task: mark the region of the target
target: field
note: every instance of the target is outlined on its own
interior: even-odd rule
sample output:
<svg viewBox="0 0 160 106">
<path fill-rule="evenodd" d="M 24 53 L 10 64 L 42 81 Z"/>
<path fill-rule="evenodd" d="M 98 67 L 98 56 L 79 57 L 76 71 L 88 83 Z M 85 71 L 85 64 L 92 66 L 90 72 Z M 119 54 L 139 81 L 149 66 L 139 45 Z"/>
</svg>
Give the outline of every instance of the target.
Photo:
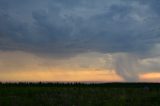
<svg viewBox="0 0 160 106">
<path fill-rule="evenodd" d="M 12 84 L 10 83 L 6 83 L 4 84 L 0 83 L 0 106 L 160 106 L 160 84 L 152 83 L 119 83 L 97 84 L 82 84 L 78 83 L 74 84 L 62 84 L 54 83 L 56 84 L 48 83 L 16 83 Z"/>
</svg>

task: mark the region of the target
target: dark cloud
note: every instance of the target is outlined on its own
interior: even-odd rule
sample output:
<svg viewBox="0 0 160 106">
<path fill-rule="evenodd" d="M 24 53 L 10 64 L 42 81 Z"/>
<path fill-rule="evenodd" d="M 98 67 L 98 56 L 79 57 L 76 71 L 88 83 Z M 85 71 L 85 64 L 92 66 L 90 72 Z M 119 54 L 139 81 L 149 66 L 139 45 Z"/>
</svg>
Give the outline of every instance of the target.
<svg viewBox="0 0 160 106">
<path fill-rule="evenodd" d="M 127 1 L 119 0 L 114 1 L 110 0 L 109 1 L 101 0 L 103 1 L 91 0 L 83 0 L 79 1 L 71 0 L 33 0 L 35 1 L 29 0 L 25 1 L 17 0 L 12 1 L 6 0 L 1 0 L 0 3 L 0 50 L 17 50 L 28 51 L 34 53 L 51 54 L 54 56 L 65 56 L 77 54 L 82 52 L 93 51 L 105 53 L 113 53 L 120 52 L 135 53 L 140 54 L 149 51 L 156 43 L 160 42 L 159 31 L 160 26 L 158 9 L 159 11 L 159 1 L 155 0 L 151 1 L 133 1 L 125 0 Z"/>
</svg>

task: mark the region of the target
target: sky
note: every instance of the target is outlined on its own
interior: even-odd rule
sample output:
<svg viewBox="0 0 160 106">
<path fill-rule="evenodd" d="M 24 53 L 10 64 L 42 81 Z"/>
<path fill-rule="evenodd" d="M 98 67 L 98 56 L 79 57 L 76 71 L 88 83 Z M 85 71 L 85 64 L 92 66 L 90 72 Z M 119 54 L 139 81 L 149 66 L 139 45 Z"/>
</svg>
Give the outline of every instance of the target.
<svg viewBox="0 0 160 106">
<path fill-rule="evenodd" d="M 160 0 L 12 0 L 0 0 L 0 81 L 4 82 L 27 81 L 31 81 L 35 82 L 39 81 L 60 82 L 72 82 L 76 81 L 81 82 L 160 82 L 160 4 Z"/>
</svg>

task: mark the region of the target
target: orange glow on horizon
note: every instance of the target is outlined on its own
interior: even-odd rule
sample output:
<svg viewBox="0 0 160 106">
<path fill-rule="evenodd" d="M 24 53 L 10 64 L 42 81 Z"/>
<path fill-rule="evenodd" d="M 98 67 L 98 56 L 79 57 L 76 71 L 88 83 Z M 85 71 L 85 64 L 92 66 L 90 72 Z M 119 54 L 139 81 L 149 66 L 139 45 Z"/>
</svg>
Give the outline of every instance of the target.
<svg viewBox="0 0 160 106">
<path fill-rule="evenodd" d="M 142 81 L 146 81 L 153 82 L 151 81 L 160 82 L 160 73 L 156 72 L 154 73 L 150 73 L 142 74 L 139 76 Z"/>
<path fill-rule="evenodd" d="M 14 72 L 6 73 L 4 72 L 0 74 L 1 81 L 13 81 L 11 82 L 18 81 L 31 81 L 35 82 L 40 81 L 59 82 L 88 82 L 86 81 L 93 82 L 119 82 L 124 80 L 114 72 L 116 71 L 105 71 L 107 70 L 99 71 L 92 71 L 94 70 L 88 71 L 85 70 L 81 71 L 70 71 L 66 70 L 66 71 L 57 70 L 55 71 L 28 71 Z"/>
</svg>

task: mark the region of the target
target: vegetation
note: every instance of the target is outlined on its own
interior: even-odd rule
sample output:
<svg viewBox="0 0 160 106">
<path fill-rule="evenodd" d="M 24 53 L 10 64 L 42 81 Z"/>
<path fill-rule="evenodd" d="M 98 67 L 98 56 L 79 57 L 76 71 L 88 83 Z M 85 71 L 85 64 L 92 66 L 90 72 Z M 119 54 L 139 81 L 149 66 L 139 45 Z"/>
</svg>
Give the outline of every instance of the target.
<svg viewBox="0 0 160 106">
<path fill-rule="evenodd" d="M 159 99 L 160 91 L 160 84 L 156 83 L 118 83 L 96 84 L 90 84 L 72 83 L 68 84 L 52 83 L 0 83 L 0 106 L 159 106 L 160 104 L 160 97 Z"/>
</svg>

